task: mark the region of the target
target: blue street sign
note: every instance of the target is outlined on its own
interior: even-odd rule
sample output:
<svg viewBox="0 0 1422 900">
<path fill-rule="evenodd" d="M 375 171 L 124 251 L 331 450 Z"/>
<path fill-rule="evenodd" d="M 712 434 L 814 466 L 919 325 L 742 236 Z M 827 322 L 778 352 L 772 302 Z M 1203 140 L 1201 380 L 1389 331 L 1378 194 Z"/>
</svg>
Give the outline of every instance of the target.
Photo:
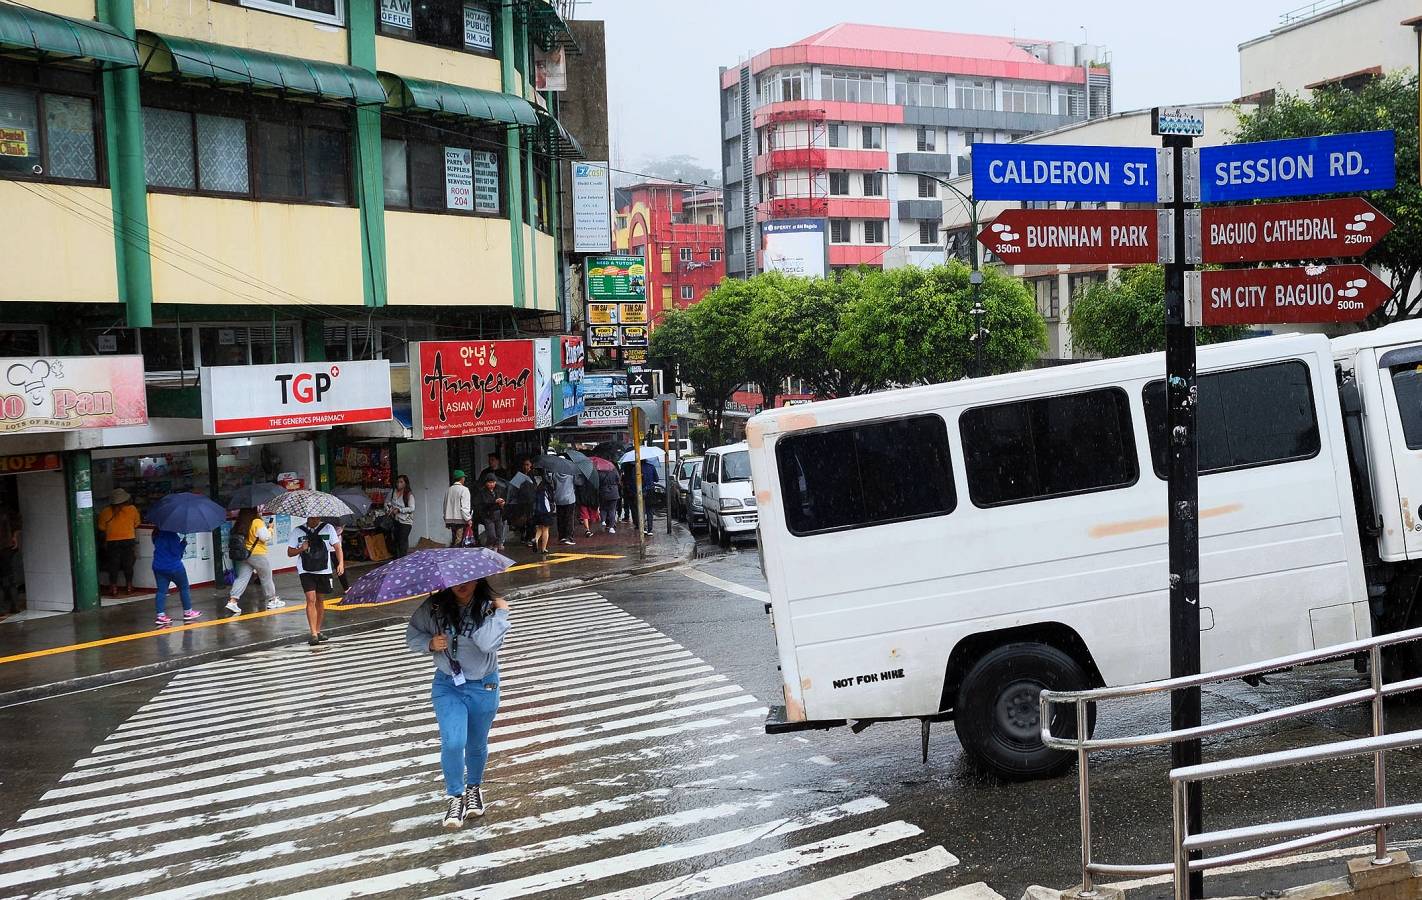
<svg viewBox="0 0 1422 900">
<path fill-rule="evenodd" d="M 976 200 L 1070 200 L 1156 203 L 1158 199 L 1156 182 L 1157 172 L 1155 148 L 1070 145 L 1023 144 L 977 144 L 972 146 L 973 195 Z"/>
<path fill-rule="evenodd" d="M 1201 202 L 1211 202 L 1390 189 L 1395 186 L 1395 136 L 1393 131 L 1375 131 L 1305 138 L 1205 147 L 1200 149 Z"/>
</svg>

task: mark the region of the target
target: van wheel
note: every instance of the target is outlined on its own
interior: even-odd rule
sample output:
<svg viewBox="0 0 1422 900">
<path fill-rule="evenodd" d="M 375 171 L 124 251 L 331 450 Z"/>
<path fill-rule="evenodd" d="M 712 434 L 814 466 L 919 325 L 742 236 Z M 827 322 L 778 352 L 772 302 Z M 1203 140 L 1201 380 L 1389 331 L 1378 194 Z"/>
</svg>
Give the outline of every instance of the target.
<svg viewBox="0 0 1422 900">
<path fill-rule="evenodd" d="M 716 538 L 718 545 L 722 548 L 730 548 L 732 543 L 729 533 L 725 531 L 723 526 L 716 529 Z"/>
<path fill-rule="evenodd" d="M 955 729 L 968 759 L 975 767 L 1007 780 L 1024 780 L 1054 776 L 1068 769 L 1076 754 L 1047 748 L 1041 741 L 1039 696 L 1042 689 L 1079 690 L 1087 688 L 1087 675 L 1074 659 L 1053 647 L 1038 643 L 1015 643 L 996 648 L 977 661 L 964 678 L 958 692 L 955 711 Z M 1053 727 L 1053 734 L 1066 736 L 1075 735 L 1075 710 L 1061 710 Z M 1089 712 L 1088 736 L 1095 723 L 1095 705 Z"/>
</svg>

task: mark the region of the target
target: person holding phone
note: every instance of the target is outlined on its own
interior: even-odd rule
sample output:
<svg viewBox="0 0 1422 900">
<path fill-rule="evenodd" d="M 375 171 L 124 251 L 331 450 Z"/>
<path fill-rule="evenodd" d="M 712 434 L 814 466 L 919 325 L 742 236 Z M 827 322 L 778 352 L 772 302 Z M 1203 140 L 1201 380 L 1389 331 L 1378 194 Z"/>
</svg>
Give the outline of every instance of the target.
<svg viewBox="0 0 1422 900">
<path fill-rule="evenodd" d="M 406 641 L 410 651 L 431 657 L 435 666 L 431 697 L 440 733 L 442 769 L 447 795 L 443 824 L 445 828 L 460 828 L 466 818 L 484 816 L 485 808 L 482 780 L 488 757 L 488 737 L 501 698 L 497 655 L 509 629 L 509 603 L 496 594 L 485 579 L 454 585 L 431 595 L 418 607 L 407 626 Z"/>
</svg>

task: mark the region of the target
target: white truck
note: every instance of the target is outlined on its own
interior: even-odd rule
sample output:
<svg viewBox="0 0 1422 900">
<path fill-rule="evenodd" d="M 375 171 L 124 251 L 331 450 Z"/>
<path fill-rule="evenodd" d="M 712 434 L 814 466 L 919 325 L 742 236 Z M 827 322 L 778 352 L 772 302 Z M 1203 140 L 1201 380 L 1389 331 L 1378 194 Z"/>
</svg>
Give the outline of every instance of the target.
<svg viewBox="0 0 1422 900">
<path fill-rule="evenodd" d="M 1168 596 L 1163 359 L 1158 353 L 851 397 L 768 411 L 751 419 L 746 430 L 785 702 L 766 721 L 771 733 L 900 719 L 952 720 L 969 760 L 1004 778 L 1027 778 L 1059 773 L 1071 759 L 1039 743 L 1039 690 L 1124 684 L 1168 677 Z M 1198 354 L 1202 667 L 1209 670 L 1422 624 L 1417 598 L 1422 556 L 1422 322 L 1406 322 L 1332 341 L 1318 334 L 1263 337 L 1201 348 Z"/>
</svg>

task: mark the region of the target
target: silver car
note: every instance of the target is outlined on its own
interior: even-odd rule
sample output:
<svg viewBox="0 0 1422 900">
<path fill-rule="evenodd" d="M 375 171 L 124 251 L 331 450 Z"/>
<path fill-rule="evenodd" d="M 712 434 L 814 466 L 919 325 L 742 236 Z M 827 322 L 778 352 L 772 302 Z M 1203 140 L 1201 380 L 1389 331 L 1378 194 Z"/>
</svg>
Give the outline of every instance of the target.
<svg viewBox="0 0 1422 900">
<path fill-rule="evenodd" d="M 672 483 L 673 492 L 671 500 L 673 517 L 680 519 L 685 519 L 689 508 L 690 485 L 693 474 L 700 470 L 701 457 L 683 457 L 677 464 L 676 473 Z"/>
</svg>

